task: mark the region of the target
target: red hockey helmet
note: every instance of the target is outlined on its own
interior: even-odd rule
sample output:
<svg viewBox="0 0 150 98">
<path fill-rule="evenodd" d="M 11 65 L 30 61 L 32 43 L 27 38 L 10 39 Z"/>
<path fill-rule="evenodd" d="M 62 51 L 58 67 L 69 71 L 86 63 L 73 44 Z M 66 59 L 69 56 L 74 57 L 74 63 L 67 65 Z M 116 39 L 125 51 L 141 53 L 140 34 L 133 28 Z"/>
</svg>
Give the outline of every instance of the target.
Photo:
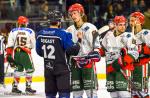
<svg viewBox="0 0 150 98">
<path fill-rule="evenodd" d="M 19 16 L 18 19 L 17 23 L 18 21 L 18 24 L 28 24 L 28 18 L 24 16 Z"/>
<path fill-rule="evenodd" d="M 144 16 L 141 12 L 135 12 L 131 13 L 130 17 L 134 17 L 139 19 L 141 24 L 144 24 L 145 17 Z"/>
<path fill-rule="evenodd" d="M 114 20 L 113 20 L 115 24 L 122 23 L 126 23 L 126 18 L 123 16 L 115 16 Z"/>
<path fill-rule="evenodd" d="M 76 3 L 70 6 L 68 11 L 70 12 L 74 11 L 78 11 L 83 14 L 86 13 L 84 11 L 84 7 L 80 4 L 78 3 Z"/>
</svg>

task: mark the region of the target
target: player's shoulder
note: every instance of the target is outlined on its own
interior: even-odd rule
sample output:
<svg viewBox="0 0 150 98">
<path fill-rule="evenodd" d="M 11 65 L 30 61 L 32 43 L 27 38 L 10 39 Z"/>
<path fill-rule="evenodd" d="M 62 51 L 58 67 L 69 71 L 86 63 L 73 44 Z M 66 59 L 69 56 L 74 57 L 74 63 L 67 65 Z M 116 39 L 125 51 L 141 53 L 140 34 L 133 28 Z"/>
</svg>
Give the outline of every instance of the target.
<svg viewBox="0 0 150 98">
<path fill-rule="evenodd" d="M 30 28 L 26 28 L 24 29 L 30 33 L 30 34 L 35 32 L 34 31 L 34 30 Z"/>
<path fill-rule="evenodd" d="M 12 33 L 17 32 L 20 30 L 21 30 L 31 33 L 29 34 L 35 33 L 33 32 L 35 31 L 30 28 L 13 28 L 11 31 Z"/>
<path fill-rule="evenodd" d="M 129 32 L 124 32 L 123 35 L 123 37 L 127 38 L 131 38 L 133 35 L 134 37 L 133 33 Z"/>
<path fill-rule="evenodd" d="M 150 30 L 148 29 L 142 29 L 141 33 L 144 35 L 146 35 L 150 34 Z"/>
<path fill-rule="evenodd" d="M 87 22 L 86 21 L 83 25 L 84 30 L 87 31 L 89 30 L 96 31 L 94 30 L 98 31 L 97 30 L 96 26 L 91 23 Z"/>
<path fill-rule="evenodd" d="M 75 28 L 76 30 L 75 25 L 73 25 L 69 26 L 66 30 L 69 32 L 73 32 L 74 30 Z"/>
<path fill-rule="evenodd" d="M 68 32 L 64 29 L 58 28 L 45 28 L 41 30 L 36 34 L 39 35 L 52 36 L 62 36 L 66 34 Z"/>
<path fill-rule="evenodd" d="M 87 26 L 91 28 L 95 28 L 97 27 L 93 24 L 88 22 L 86 22 L 85 21 L 84 26 Z"/>
</svg>

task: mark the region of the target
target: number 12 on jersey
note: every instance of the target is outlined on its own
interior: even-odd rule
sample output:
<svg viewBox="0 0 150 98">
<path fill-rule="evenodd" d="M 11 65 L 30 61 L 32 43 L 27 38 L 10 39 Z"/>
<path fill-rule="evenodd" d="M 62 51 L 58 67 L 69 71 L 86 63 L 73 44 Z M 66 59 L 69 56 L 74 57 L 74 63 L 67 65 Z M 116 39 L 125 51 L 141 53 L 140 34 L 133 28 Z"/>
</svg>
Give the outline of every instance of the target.
<svg viewBox="0 0 150 98">
<path fill-rule="evenodd" d="M 55 59 L 55 54 L 54 56 L 55 49 L 53 45 L 43 45 L 42 48 L 44 52 L 44 58 L 53 59 Z"/>
</svg>

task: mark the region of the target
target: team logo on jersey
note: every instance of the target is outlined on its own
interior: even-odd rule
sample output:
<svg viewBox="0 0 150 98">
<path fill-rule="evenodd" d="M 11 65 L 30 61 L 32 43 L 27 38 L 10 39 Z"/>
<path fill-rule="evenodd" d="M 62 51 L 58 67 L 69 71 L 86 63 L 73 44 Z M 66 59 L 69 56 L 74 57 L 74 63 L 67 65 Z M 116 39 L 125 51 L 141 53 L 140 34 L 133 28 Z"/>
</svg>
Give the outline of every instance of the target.
<svg viewBox="0 0 150 98">
<path fill-rule="evenodd" d="M 130 38 L 131 36 L 131 34 L 127 34 L 127 38 Z"/>
<path fill-rule="evenodd" d="M 146 31 L 142 34 L 147 35 L 148 33 L 148 31 Z"/>
<path fill-rule="evenodd" d="M 47 69 L 49 69 L 53 70 L 53 66 L 54 68 L 53 64 L 50 64 L 53 62 L 48 62 L 45 64 Z"/>
<path fill-rule="evenodd" d="M 87 25 L 84 29 L 85 33 L 89 28 Z"/>
</svg>

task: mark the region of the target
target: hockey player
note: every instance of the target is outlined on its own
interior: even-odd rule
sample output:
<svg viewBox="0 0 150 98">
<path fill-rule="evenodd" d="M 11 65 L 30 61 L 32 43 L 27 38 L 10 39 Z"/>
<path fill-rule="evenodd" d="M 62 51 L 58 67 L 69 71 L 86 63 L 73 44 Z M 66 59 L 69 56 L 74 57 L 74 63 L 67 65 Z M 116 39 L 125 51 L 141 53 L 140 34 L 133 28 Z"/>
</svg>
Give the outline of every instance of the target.
<svg viewBox="0 0 150 98">
<path fill-rule="evenodd" d="M 131 12 L 130 19 L 130 26 L 135 37 L 135 42 L 138 46 L 139 50 L 139 55 L 140 53 L 138 60 L 134 63 L 135 67 L 135 70 L 133 72 L 133 78 L 134 84 L 135 84 L 137 89 L 142 92 L 145 92 L 146 94 L 143 93 L 144 98 L 149 98 L 147 92 L 148 94 L 148 80 L 150 73 L 149 75 L 150 71 L 149 72 L 150 68 L 150 64 L 149 66 L 148 63 L 150 60 L 150 30 L 144 29 L 142 29 L 142 25 L 144 24 L 144 15 L 140 12 L 133 12 L 132 14 Z M 134 98 L 140 98 L 136 91 L 135 93 L 133 93 Z"/>
<path fill-rule="evenodd" d="M 130 33 L 125 32 L 126 26 L 126 18 L 123 16 L 116 16 L 113 21 L 114 21 L 115 25 L 115 29 L 113 33 L 113 31 L 108 31 L 102 40 L 101 45 L 99 49 L 101 55 L 106 57 L 106 81 L 107 91 L 110 92 L 111 97 L 114 98 L 131 98 L 130 87 L 128 82 L 120 70 L 123 70 L 130 79 L 131 75 L 131 71 L 134 70 L 133 63 L 138 57 L 138 50 L 136 45 L 132 43 L 133 35 Z"/>
<path fill-rule="evenodd" d="M 97 32 L 97 28 L 92 24 L 87 22 L 87 15 L 86 17 L 84 9 L 82 5 L 78 3 L 75 3 L 69 7 L 69 14 L 72 19 L 74 23 L 74 24 L 67 28 L 67 31 L 71 32 L 73 36 L 73 41 L 76 42 L 77 42 L 78 38 L 77 37 L 79 33 L 82 33 L 83 37 L 81 44 L 81 48 L 79 52 L 78 56 L 82 56 L 86 55 L 90 52 L 93 51 L 93 35 Z M 80 68 L 76 67 L 76 63 L 72 63 L 72 67 L 71 69 L 72 75 L 71 88 L 72 86 L 73 96 L 75 98 L 82 98 L 84 91 L 86 92 L 88 98 L 90 98 L 92 94 L 93 98 L 98 98 L 97 93 L 97 82 L 96 73 L 94 69 L 93 70 L 92 62 L 90 63 L 86 65 L 82 68 Z M 92 79 L 90 78 L 95 77 Z"/>
<path fill-rule="evenodd" d="M 5 91 L 4 84 L 4 51 L 5 47 L 4 42 L 5 39 L 4 36 L 0 35 L 0 92 L 4 92 Z"/>
<path fill-rule="evenodd" d="M 66 61 L 66 55 L 64 54 L 71 55 L 77 55 L 79 51 L 80 47 L 80 45 L 79 44 L 81 42 L 82 34 L 78 35 L 78 41 L 79 43 L 75 44 L 72 41 L 72 35 L 59 27 L 61 27 L 61 20 L 60 22 L 61 17 L 62 17 L 60 12 L 58 11 L 53 11 L 49 13 L 50 24 L 49 22 L 48 24 L 50 27 L 42 30 L 37 33 L 36 46 L 36 51 L 38 55 L 44 58 L 44 68 L 45 86 L 45 90 L 46 98 L 56 98 L 56 95 L 58 92 L 59 98 L 70 98 L 70 69 Z"/>
<path fill-rule="evenodd" d="M 35 44 L 35 33 L 32 29 L 28 28 L 27 27 L 29 21 L 28 21 L 27 17 L 23 16 L 19 16 L 17 22 L 18 27 L 11 30 L 11 31 L 8 38 L 7 49 L 6 48 L 7 55 L 7 59 L 12 67 L 15 67 L 14 76 L 14 81 L 12 85 L 12 92 L 15 93 L 23 93 L 18 88 L 19 81 L 22 74 L 25 68 L 26 74 L 26 87 L 25 92 L 31 94 L 35 93 L 36 91 L 31 88 L 32 77 L 33 71 L 34 73 L 33 61 L 31 59 L 31 49 L 34 48 Z"/>
</svg>

